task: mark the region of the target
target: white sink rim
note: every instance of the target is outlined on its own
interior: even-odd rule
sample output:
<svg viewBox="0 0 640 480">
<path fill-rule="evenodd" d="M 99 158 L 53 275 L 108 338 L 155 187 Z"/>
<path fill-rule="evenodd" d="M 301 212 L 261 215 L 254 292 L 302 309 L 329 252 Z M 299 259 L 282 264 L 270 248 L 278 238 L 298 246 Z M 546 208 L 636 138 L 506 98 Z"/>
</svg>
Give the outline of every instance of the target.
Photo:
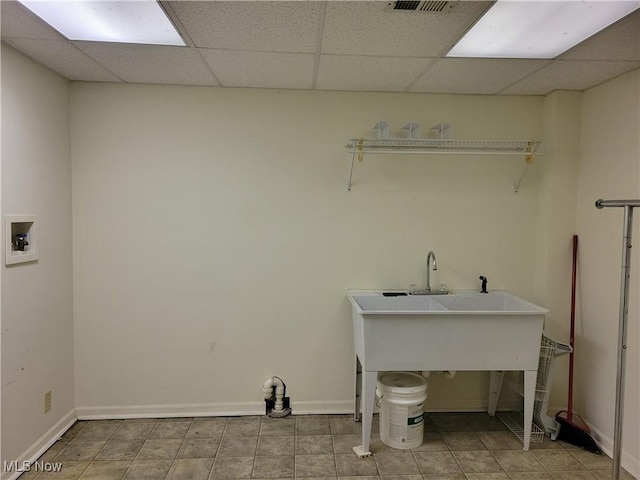
<svg viewBox="0 0 640 480">
<path fill-rule="evenodd" d="M 445 295 L 402 295 L 403 291 L 383 290 L 348 290 L 347 296 L 354 309 L 360 314 L 365 315 L 473 315 L 477 316 L 494 315 L 537 315 L 549 313 L 546 309 L 504 290 L 495 290 L 483 295 L 476 291 L 460 291 Z M 399 293 L 399 296 L 384 296 L 383 292 Z M 472 309 L 473 302 L 481 302 L 479 306 Z M 493 305 L 501 303 L 501 308 L 489 306 L 493 301 Z"/>
</svg>

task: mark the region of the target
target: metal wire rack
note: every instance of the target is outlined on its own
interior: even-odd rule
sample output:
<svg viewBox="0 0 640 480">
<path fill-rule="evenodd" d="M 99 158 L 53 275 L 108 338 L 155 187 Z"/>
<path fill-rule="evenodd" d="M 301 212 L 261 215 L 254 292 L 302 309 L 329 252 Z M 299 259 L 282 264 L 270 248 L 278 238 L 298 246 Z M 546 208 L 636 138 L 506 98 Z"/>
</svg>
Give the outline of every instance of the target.
<svg viewBox="0 0 640 480">
<path fill-rule="evenodd" d="M 551 390 L 555 360 L 558 357 L 571 352 L 571 346 L 556 341 L 543 334 L 541 340 L 541 344 L 533 412 L 532 441 L 541 441 L 544 434 L 548 434 L 555 441 L 559 431 L 559 425 L 553 417 L 547 415 L 549 396 Z M 522 441 L 523 431 L 523 412 L 499 412 L 495 415 Z M 511 376 L 504 379 L 505 384 L 523 396 L 524 388 L 523 372 L 512 372 Z"/>
<path fill-rule="evenodd" d="M 510 141 L 476 140 L 434 139 L 407 139 L 399 138 L 377 139 L 353 139 L 348 140 L 347 147 L 350 153 L 411 153 L 425 154 L 430 153 L 444 153 L 469 154 L 488 153 L 513 155 L 518 154 L 530 155 L 534 152 L 540 142 L 534 141 Z"/>
</svg>

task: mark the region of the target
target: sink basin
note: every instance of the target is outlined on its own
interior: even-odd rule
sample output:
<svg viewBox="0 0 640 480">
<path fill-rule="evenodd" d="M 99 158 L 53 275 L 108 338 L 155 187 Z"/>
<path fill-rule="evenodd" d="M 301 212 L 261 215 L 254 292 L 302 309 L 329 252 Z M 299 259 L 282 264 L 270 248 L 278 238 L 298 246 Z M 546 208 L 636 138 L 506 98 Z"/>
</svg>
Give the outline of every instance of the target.
<svg viewBox="0 0 640 480">
<path fill-rule="evenodd" d="M 502 312 L 517 313 L 546 313 L 546 310 L 514 295 L 503 291 L 497 291 L 485 294 L 479 293 L 456 294 L 447 296 L 439 296 L 433 300 L 440 304 L 448 310 L 459 312 L 485 312 L 498 313 Z"/>
<path fill-rule="evenodd" d="M 383 296 L 383 293 L 379 293 L 350 294 L 349 298 L 353 306 L 361 313 L 381 313 L 381 314 L 402 312 L 406 314 L 415 313 L 423 313 L 426 311 L 444 311 L 448 309 L 441 304 L 433 300 L 431 296 L 419 295 Z"/>
</svg>

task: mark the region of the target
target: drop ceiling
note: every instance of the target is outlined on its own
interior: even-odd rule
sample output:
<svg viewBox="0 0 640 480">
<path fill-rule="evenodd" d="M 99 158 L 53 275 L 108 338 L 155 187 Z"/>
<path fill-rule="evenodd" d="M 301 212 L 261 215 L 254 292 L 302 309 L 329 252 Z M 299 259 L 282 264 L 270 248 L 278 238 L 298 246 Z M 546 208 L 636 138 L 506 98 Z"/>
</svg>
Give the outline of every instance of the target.
<svg viewBox="0 0 640 480">
<path fill-rule="evenodd" d="M 506 94 L 543 95 L 557 89 L 584 90 L 640 67 L 640 9 L 553 60 L 445 58 L 445 54 L 493 2 L 481 1 L 450 2 L 443 12 L 394 11 L 386 1 L 172 1 L 161 3 L 186 41 L 187 47 L 105 43 L 67 40 L 14 0 L 2 0 L 1 5 L 1 40 L 70 80 L 83 81 L 292 89 L 442 93 L 455 94 Z"/>
</svg>

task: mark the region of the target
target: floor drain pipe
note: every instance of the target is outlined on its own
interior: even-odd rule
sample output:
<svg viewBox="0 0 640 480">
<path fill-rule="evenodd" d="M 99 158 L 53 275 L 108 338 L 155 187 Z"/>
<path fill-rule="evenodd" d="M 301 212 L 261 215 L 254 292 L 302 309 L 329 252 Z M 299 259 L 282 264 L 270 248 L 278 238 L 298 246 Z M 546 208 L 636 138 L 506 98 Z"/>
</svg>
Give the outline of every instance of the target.
<svg viewBox="0 0 640 480">
<path fill-rule="evenodd" d="M 266 405 L 266 415 L 271 417 L 278 418 L 288 416 L 291 412 L 289 397 L 285 397 L 286 391 L 286 386 L 282 380 L 278 376 L 273 376 L 266 380 L 262 388 Z"/>
</svg>

